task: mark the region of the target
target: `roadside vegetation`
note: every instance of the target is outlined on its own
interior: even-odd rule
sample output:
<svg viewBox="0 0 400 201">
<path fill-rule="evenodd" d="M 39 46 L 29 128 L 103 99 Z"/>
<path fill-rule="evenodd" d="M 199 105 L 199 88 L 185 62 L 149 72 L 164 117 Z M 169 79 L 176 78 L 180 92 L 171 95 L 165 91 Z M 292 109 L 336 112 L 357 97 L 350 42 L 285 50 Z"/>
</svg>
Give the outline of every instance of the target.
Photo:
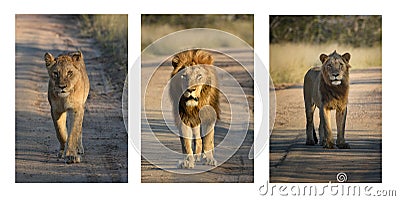
<svg viewBox="0 0 400 201">
<path fill-rule="evenodd" d="M 253 15 L 224 15 L 214 14 L 208 15 L 186 14 L 169 15 L 153 14 L 149 15 L 144 13 L 141 20 L 141 48 L 142 50 L 155 41 L 160 38 L 174 32 L 186 29 L 197 28 L 207 28 L 216 29 L 227 32 L 236 36 L 248 43 L 252 47 L 254 43 L 253 30 Z M 225 44 L 215 44 L 217 47 Z M 213 41 L 213 43 L 218 43 L 218 41 Z M 211 40 L 209 38 L 202 40 Z"/>
<path fill-rule="evenodd" d="M 127 65 L 128 34 L 128 15 L 81 15 L 81 19 L 82 35 L 95 38 L 96 40 L 101 46 L 104 54 L 112 56 L 112 60 L 122 65 Z"/>
<path fill-rule="evenodd" d="M 128 70 L 128 15 L 120 14 L 122 15 L 106 14 L 94 15 L 80 15 L 81 36 L 93 38 L 97 41 L 101 48 L 102 58 L 101 62 L 106 63 L 106 67 L 105 72 L 107 72 L 112 79 L 117 85 L 118 91 L 122 90 Z"/>
<path fill-rule="evenodd" d="M 353 47 L 348 45 L 328 44 L 319 44 L 321 45 L 313 44 L 291 43 L 286 43 L 282 44 L 270 44 L 270 75 L 275 84 L 283 84 L 300 83 L 302 84 L 304 76 L 308 69 L 315 66 L 322 66 L 319 57 L 321 53 L 330 54 L 335 50 L 339 53 L 342 54 L 349 52 L 351 56 L 350 62 L 352 69 L 374 67 L 378 67 L 382 65 L 382 51 L 381 46 L 365 47 Z"/>
<path fill-rule="evenodd" d="M 350 62 L 352 69 L 374 67 L 382 66 L 382 48 L 381 43 L 382 37 L 381 16 L 270 16 L 270 74 L 275 84 L 301 84 L 303 81 L 303 76 L 310 67 L 316 66 L 320 66 L 319 56 L 321 53 L 330 54 L 335 50 L 339 53 L 349 52 L 352 56 Z"/>
</svg>

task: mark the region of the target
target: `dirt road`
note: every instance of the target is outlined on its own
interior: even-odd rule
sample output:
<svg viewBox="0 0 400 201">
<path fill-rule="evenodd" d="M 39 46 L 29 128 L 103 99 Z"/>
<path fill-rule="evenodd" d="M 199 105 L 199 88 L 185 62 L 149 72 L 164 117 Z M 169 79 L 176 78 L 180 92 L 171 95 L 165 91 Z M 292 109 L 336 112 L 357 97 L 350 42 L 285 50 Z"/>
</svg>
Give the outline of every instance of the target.
<svg viewBox="0 0 400 201">
<path fill-rule="evenodd" d="M 208 170 L 209 166 L 203 165 L 199 163 L 192 169 L 177 169 L 178 160 L 182 160 L 183 156 L 179 155 L 182 151 L 179 137 L 172 131 L 175 127 L 173 123 L 172 113 L 172 109 L 163 110 L 162 104 L 171 105 L 170 101 L 163 102 L 162 98 L 159 94 L 168 94 L 168 91 L 163 91 L 169 79 L 172 68 L 170 60 L 162 64 L 154 73 L 148 86 L 143 78 L 152 73 L 152 69 L 158 66 L 156 63 L 142 61 L 142 92 L 147 89 L 144 101 L 142 99 L 142 125 L 141 142 L 142 158 L 141 179 L 143 183 L 154 182 L 158 183 L 163 182 L 237 182 L 246 183 L 254 181 L 254 165 L 253 160 L 249 158 L 249 152 L 254 140 L 253 117 L 253 111 L 254 95 L 253 97 L 254 83 L 250 75 L 254 73 L 253 68 L 253 52 L 240 50 L 231 50 L 230 53 L 231 58 L 221 54 L 213 54 L 215 58 L 215 64 L 229 74 L 218 72 L 220 89 L 224 95 L 220 95 L 220 100 L 221 116 L 215 127 L 215 145 L 216 147 L 215 156 L 218 162 L 218 167 Z M 241 58 L 246 62 L 242 64 L 247 66 L 251 71 L 247 73 L 243 67 L 232 58 Z M 229 78 L 232 78 L 239 83 L 238 88 L 232 85 Z M 239 141 L 244 140 L 236 147 L 231 145 L 236 143 L 235 140 Z M 229 152 L 234 150 L 238 148 L 231 157 Z M 246 118 L 250 118 L 248 123 L 243 123 Z M 235 121 L 235 115 L 239 117 L 239 121 Z M 230 97 L 232 98 L 228 103 L 227 99 Z M 225 162 L 223 158 L 229 158 Z M 245 92 L 241 94 L 241 89 Z"/>
<path fill-rule="evenodd" d="M 105 68 L 113 68 L 112 64 L 106 63 L 101 57 L 100 49 L 96 45 L 95 41 L 89 38 L 80 38 L 76 16 L 34 15 L 16 15 L 16 68 L 15 74 L 16 110 L 15 162 L 15 182 L 127 182 L 127 137 L 127 133 L 124 126 L 121 108 L 121 88 L 113 83 L 116 75 L 105 73 Z M 56 157 L 59 147 L 50 113 L 50 106 L 47 100 L 47 93 L 48 75 L 43 60 L 44 53 L 48 51 L 55 55 L 68 51 L 74 51 L 79 49 L 83 52 L 91 85 L 91 89 L 87 100 L 83 126 L 83 143 L 86 151 L 81 163 L 68 165 Z"/>
<path fill-rule="evenodd" d="M 351 149 L 342 150 L 336 149 L 330 150 L 324 149 L 320 146 L 305 146 L 305 116 L 302 90 L 302 86 L 295 86 L 285 89 L 276 91 L 276 118 L 275 125 L 270 140 L 270 182 L 337 182 L 337 174 L 341 172 L 345 173 L 347 177 L 347 182 L 382 182 L 382 67 L 359 69 L 351 70 L 350 75 L 351 80 L 345 138 L 350 145 Z M 314 121 L 317 129 L 319 124 L 318 110 L 316 110 L 314 116 Z M 332 111 L 332 128 L 336 128 L 334 113 Z M 335 140 L 336 138 L 336 129 L 333 129 Z"/>
</svg>

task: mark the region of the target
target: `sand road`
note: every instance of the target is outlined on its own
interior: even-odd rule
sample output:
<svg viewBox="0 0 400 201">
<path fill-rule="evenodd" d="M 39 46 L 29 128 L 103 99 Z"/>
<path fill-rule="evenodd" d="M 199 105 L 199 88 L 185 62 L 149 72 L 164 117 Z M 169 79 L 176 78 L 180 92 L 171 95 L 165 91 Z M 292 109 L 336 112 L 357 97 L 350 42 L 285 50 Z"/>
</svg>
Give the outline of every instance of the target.
<svg viewBox="0 0 400 201">
<path fill-rule="evenodd" d="M 270 182 L 337 182 L 337 174 L 342 172 L 346 174 L 347 178 L 347 182 L 361 182 L 365 183 L 376 182 L 382 182 L 382 67 L 373 67 L 375 68 L 355 69 L 350 71 L 350 88 L 347 119 L 345 136 L 346 140 L 350 145 L 352 149 L 324 149 L 320 146 L 305 146 L 305 116 L 302 86 L 295 86 L 285 89 L 276 91 L 276 118 L 273 131 L 270 140 Z M 335 140 L 336 138 L 336 128 L 334 112 L 332 112 L 332 126 Z M 314 121 L 317 130 L 319 124 L 318 109 L 314 113 Z"/>
</svg>

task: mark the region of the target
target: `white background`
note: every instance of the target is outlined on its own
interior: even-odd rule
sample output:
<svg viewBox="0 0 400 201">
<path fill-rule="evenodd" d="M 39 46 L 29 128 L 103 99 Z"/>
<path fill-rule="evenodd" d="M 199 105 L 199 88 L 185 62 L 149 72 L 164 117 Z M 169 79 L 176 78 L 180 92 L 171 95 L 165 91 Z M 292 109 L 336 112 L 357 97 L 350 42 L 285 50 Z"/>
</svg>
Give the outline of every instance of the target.
<svg viewBox="0 0 400 201">
<path fill-rule="evenodd" d="M 399 174 L 399 140 L 400 130 L 396 129 L 399 123 L 396 113 L 400 112 L 398 106 L 399 82 L 400 66 L 396 61 L 399 57 L 399 23 L 398 6 L 397 2 L 375 1 L 368 0 L 360 1 L 338 0 L 334 1 L 308 0 L 304 1 L 298 0 L 261 1 L 191 0 L 182 1 L 174 0 L 164 1 L 160 0 L 130 1 L 117 0 L 107 1 L 100 0 L 96 1 L 71 0 L 65 1 L 24 0 L 3 2 L 0 9 L 0 30 L 1 85 L 2 98 L 1 103 L 0 151 L 1 155 L 0 170 L 1 200 L 8 200 L 119 200 L 249 200 L 323 199 L 320 197 L 303 197 L 261 196 L 258 191 L 260 186 L 267 182 L 269 170 L 268 147 L 255 159 L 255 183 L 248 184 L 140 184 L 140 156 L 129 141 L 129 183 L 121 184 L 15 184 L 15 44 L 15 14 L 129 14 L 129 67 L 140 57 L 140 18 L 142 14 L 254 14 L 254 21 L 255 53 L 263 62 L 265 67 L 268 67 L 269 53 L 269 15 L 383 15 L 383 123 L 383 171 L 383 183 L 372 185 L 378 189 L 395 189 L 400 195 Z M 258 112 L 263 104 L 256 98 L 255 103 L 255 132 L 257 136 L 261 116 Z M 136 98 L 139 104 L 131 104 L 129 109 L 140 111 L 140 101 Z M 131 128 L 130 132 L 140 132 L 139 121 Z M 129 83 L 131 87 L 140 87 L 139 73 L 135 83 Z M 354 200 L 362 200 L 379 197 L 348 197 Z M 324 197 L 322 198 L 332 200 L 346 197 Z M 263 135 L 269 131 L 260 131 Z M 268 75 L 254 75 L 259 77 Z M 264 102 L 264 107 L 269 105 Z"/>
</svg>

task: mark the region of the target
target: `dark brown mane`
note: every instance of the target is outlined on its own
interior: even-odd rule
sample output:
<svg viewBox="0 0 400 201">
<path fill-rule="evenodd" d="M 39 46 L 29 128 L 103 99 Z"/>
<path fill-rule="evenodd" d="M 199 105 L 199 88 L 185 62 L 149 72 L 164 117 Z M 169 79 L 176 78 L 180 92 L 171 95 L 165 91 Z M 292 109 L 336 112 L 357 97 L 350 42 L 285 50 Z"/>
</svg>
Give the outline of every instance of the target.
<svg viewBox="0 0 400 201">
<path fill-rule="evenodd" d="M 198 102 L 198 105 L 194 107 L 187 107 L 184 100 L 183 101 L 183 97 L 180 98 L 179 103 L 179 115 L 182 121 L 182 122 L 191 127 L 194 127 L 200 124 L 201 122 L 199 114 L 200 110 L 203 106 L 209 105 L 213 107 L 216 114 L 217 119 L 221 118 L 220 117 L 219 98 L 219 93 L 218 89 L 212 86 L 206 85 L 204 85 Z"/>
<path fill-rule="evenodd" d="M 347 103 L 348 98 L 349 86 L 348 84 L 344 84 L 344 82 L 342 85 L 333 87 L 329 85 L 326 83 L 325 82 L 322 76 L 319 78 L 321 79 L 320 83 L 320 87 L 321 97 L 322 102 L 329 102 L 333 100 L 344 101 Z M 349 77 L 345 78 L 348 79 L 348 78 Z M 346 82 L 348 82 L 347 79 Z"/>
<path fill-rule="evenodd" d="M 349 63 L 342 58 L 342 56 L 338 54 L 335 51 L 329 55 L 329 57 L 326 62 L 324 62 L 322 68 L 321 66 L 320 86 L 321 98 L 322 102 L 326 103 L 335 100 L 338 102 L 335 104 L 347 104 L 349 89 L 349 68 L 351 67 Z M 324 76 L 327 76 L 328 71 L 326 65 L 327 61 L 331 60 L 332 59 L 338 59 L 343 60 L 346 66 L 347 67 L 343 68 L 344 73 L 343 75 L 342 84 L 338 86 L 332 86 L 325 81 Z"/>
</svg>

